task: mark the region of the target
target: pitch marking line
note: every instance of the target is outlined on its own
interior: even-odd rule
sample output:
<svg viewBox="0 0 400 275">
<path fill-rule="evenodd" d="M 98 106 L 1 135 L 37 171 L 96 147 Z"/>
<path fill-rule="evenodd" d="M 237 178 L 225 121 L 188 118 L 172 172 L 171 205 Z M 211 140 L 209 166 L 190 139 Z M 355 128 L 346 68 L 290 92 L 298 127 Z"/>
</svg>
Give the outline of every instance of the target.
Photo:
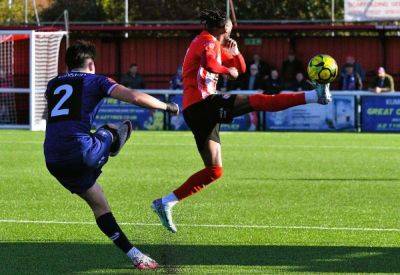
<svg viewBox="0 0 400 275">
<path fill-rule="evenodd" d="M 373 232 L 400 232 L 400 228 L 372 228 L 350 227 L 335 227 L 313 226 L 290 226 L 268 225 L 244 225 L 222 224 L 178 224 L 178 226 L 187 227 L 194 227 L 217 228 L 225 228 L 248 229 L 279 229 L 310 230 L 333 231 L 350 231 Z M 56 221 L 52 220 L 48 221 L 42 220 L 27 220 L 5 219 L 0 219 L 0 223 L 6 223 L 29 224 L 53 224 L 76 225 L 95 225 L 95 222 L 75 221 Z M 157 223 L 142 223 L 120 222 L 119 224 L 123 225 L 138 226 L 162 226 Z"/>
<path fill-rule="evenodd" d="M 293 145 L 287 144 L 288 145 L 280 144 L 268 144 L 264 145 L 244 144 L 224 144 L 224 147 L 229 147 L 252 148 L 289 148 L 312 149 L 348 149 L 379 150 L 400 150 L 400 148 L 396 146 L 365 146 L 343 145 L 307 145 L 291 144 Z M 193 147 L 196 145 L 193 143 L 134 143 L 132 144 L 128 144 L 128 146 L 144 146 L 151 147 L 156 146 L 154 147 L 161 146 L 165 147 L 178 146 L 186 146 Z M 42 144 L 42 141 L 0 141 L 0 144 Z"/>
</svg>

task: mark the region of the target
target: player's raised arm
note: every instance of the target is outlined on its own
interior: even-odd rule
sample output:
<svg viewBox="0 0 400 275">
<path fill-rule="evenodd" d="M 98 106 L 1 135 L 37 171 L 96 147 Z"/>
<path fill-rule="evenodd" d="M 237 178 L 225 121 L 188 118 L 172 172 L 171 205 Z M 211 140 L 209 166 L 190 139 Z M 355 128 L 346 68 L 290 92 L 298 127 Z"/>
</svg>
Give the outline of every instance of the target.
<svg viewBox="0 0 400 275">
<path fill-rule="evenodd" d="M 214 44 L 210 43 L 205 49 L 202 54 L 201 59 L 201 66 L 208 71 L 212 73 L 219 74 L 225 74 L 229 75 L 234 78 L 238 78 L 238 72 L 236 68 L 235 67 L 231 67 L 229 68 L 222 65 L 216 60 L 216 54 L 214 50 Z"/>
<path fill-rule="evenodd" d="M 238 71 L 240 73 L 245 73 L 246 69 L 246 65 L 245 61 L 238 48 L 238 46 L 236 41 L 230 38 L 227 38 L 222 48 L 221 53 L 222 64 L 225 66 L 230 67 L 235 67 Z"/>
<path fill-rule="evenodd" d="M 152 96 L 145 93 L 130 89 L 122 85 L 117 85 L 112 91 L 110 95 L 113 98 L 129 103 L 146 108 L 151 109 L 155 109 L 164 110 L 173 114 L 179 114 L 179 106 L 175 103 L 165 103 Z"/>
</svg>

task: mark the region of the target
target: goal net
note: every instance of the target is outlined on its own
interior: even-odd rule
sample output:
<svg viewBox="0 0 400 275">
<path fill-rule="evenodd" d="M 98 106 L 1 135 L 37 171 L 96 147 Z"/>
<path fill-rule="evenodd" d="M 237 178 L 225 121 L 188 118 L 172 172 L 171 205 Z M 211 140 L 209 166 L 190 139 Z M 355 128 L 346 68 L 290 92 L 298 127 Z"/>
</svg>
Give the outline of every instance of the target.
<svg viewBox="0 0 400 275">
<path fill-rule="evenodd" d="M 14 52 L 14 36 L 5 34 L 7 35 L 0 35 L 0 88 L 10 88 L 14 87 L 14 58 L 13 60 Z M 17 124 L 17 117 L 16 98 L 15 93 L 9 92 L 0 93 L 0 124 Z"/>
<path fill-rule="evenodd" d="M 32 130 L 44 130 L 47 113 L 46 101 L 44 96 L 47 82 L 58 74 L 58 63 L 60 44 L 65 32 L 7 31 L 0 31 L 0 128 L 28 128 Z"/>
</svg>

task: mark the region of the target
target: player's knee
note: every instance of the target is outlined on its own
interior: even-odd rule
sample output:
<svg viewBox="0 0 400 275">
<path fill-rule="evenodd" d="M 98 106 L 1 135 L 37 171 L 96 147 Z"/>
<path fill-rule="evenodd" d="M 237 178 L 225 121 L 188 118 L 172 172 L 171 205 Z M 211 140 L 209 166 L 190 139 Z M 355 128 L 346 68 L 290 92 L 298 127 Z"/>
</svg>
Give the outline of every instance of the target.
<svg viewBox="0 0 400 275">
<path fill-rule="evenodd" d="M 219 166 L 212 166 L 207 168 L 208 170 L 210 179 L 214 181 L 222 177 L 223 173 L 223 167 Z"/>
<path fill-rule="evenodd" d="M 115 133 L 110 129 L 104 127 L 106 126 L 101 126 L 95 133 L 98 137 L 102 139 L 102 141 L 112 143 L 112 141 L 116 138 L 115 135 Z"/>
</svg>

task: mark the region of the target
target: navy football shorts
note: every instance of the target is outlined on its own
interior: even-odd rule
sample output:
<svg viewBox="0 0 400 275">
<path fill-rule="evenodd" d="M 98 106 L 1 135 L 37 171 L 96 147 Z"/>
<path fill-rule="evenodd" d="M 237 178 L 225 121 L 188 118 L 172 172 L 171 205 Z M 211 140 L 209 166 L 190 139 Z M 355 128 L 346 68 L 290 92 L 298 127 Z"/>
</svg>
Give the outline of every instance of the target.
<svg viewBox="0 0 400 275">
<path fill-rule="evenodd" d="M 83 148 L 83 153 L 73 158 L 68 158 L 67 160 L 54 162 L 46 162 L 46 165 L 50 173 L 67 189 L 72 193 L 82 194 L 83 193 L 93 186 L 101 173 L 101 169 L 108 160 L 110 148 L 112 143 L 112 134 L 108 131 L 104 129 L 100 129 L 95 133 L 91 135 L 91 142 L 89 142 L 87 148 Z"/>
</svg>

